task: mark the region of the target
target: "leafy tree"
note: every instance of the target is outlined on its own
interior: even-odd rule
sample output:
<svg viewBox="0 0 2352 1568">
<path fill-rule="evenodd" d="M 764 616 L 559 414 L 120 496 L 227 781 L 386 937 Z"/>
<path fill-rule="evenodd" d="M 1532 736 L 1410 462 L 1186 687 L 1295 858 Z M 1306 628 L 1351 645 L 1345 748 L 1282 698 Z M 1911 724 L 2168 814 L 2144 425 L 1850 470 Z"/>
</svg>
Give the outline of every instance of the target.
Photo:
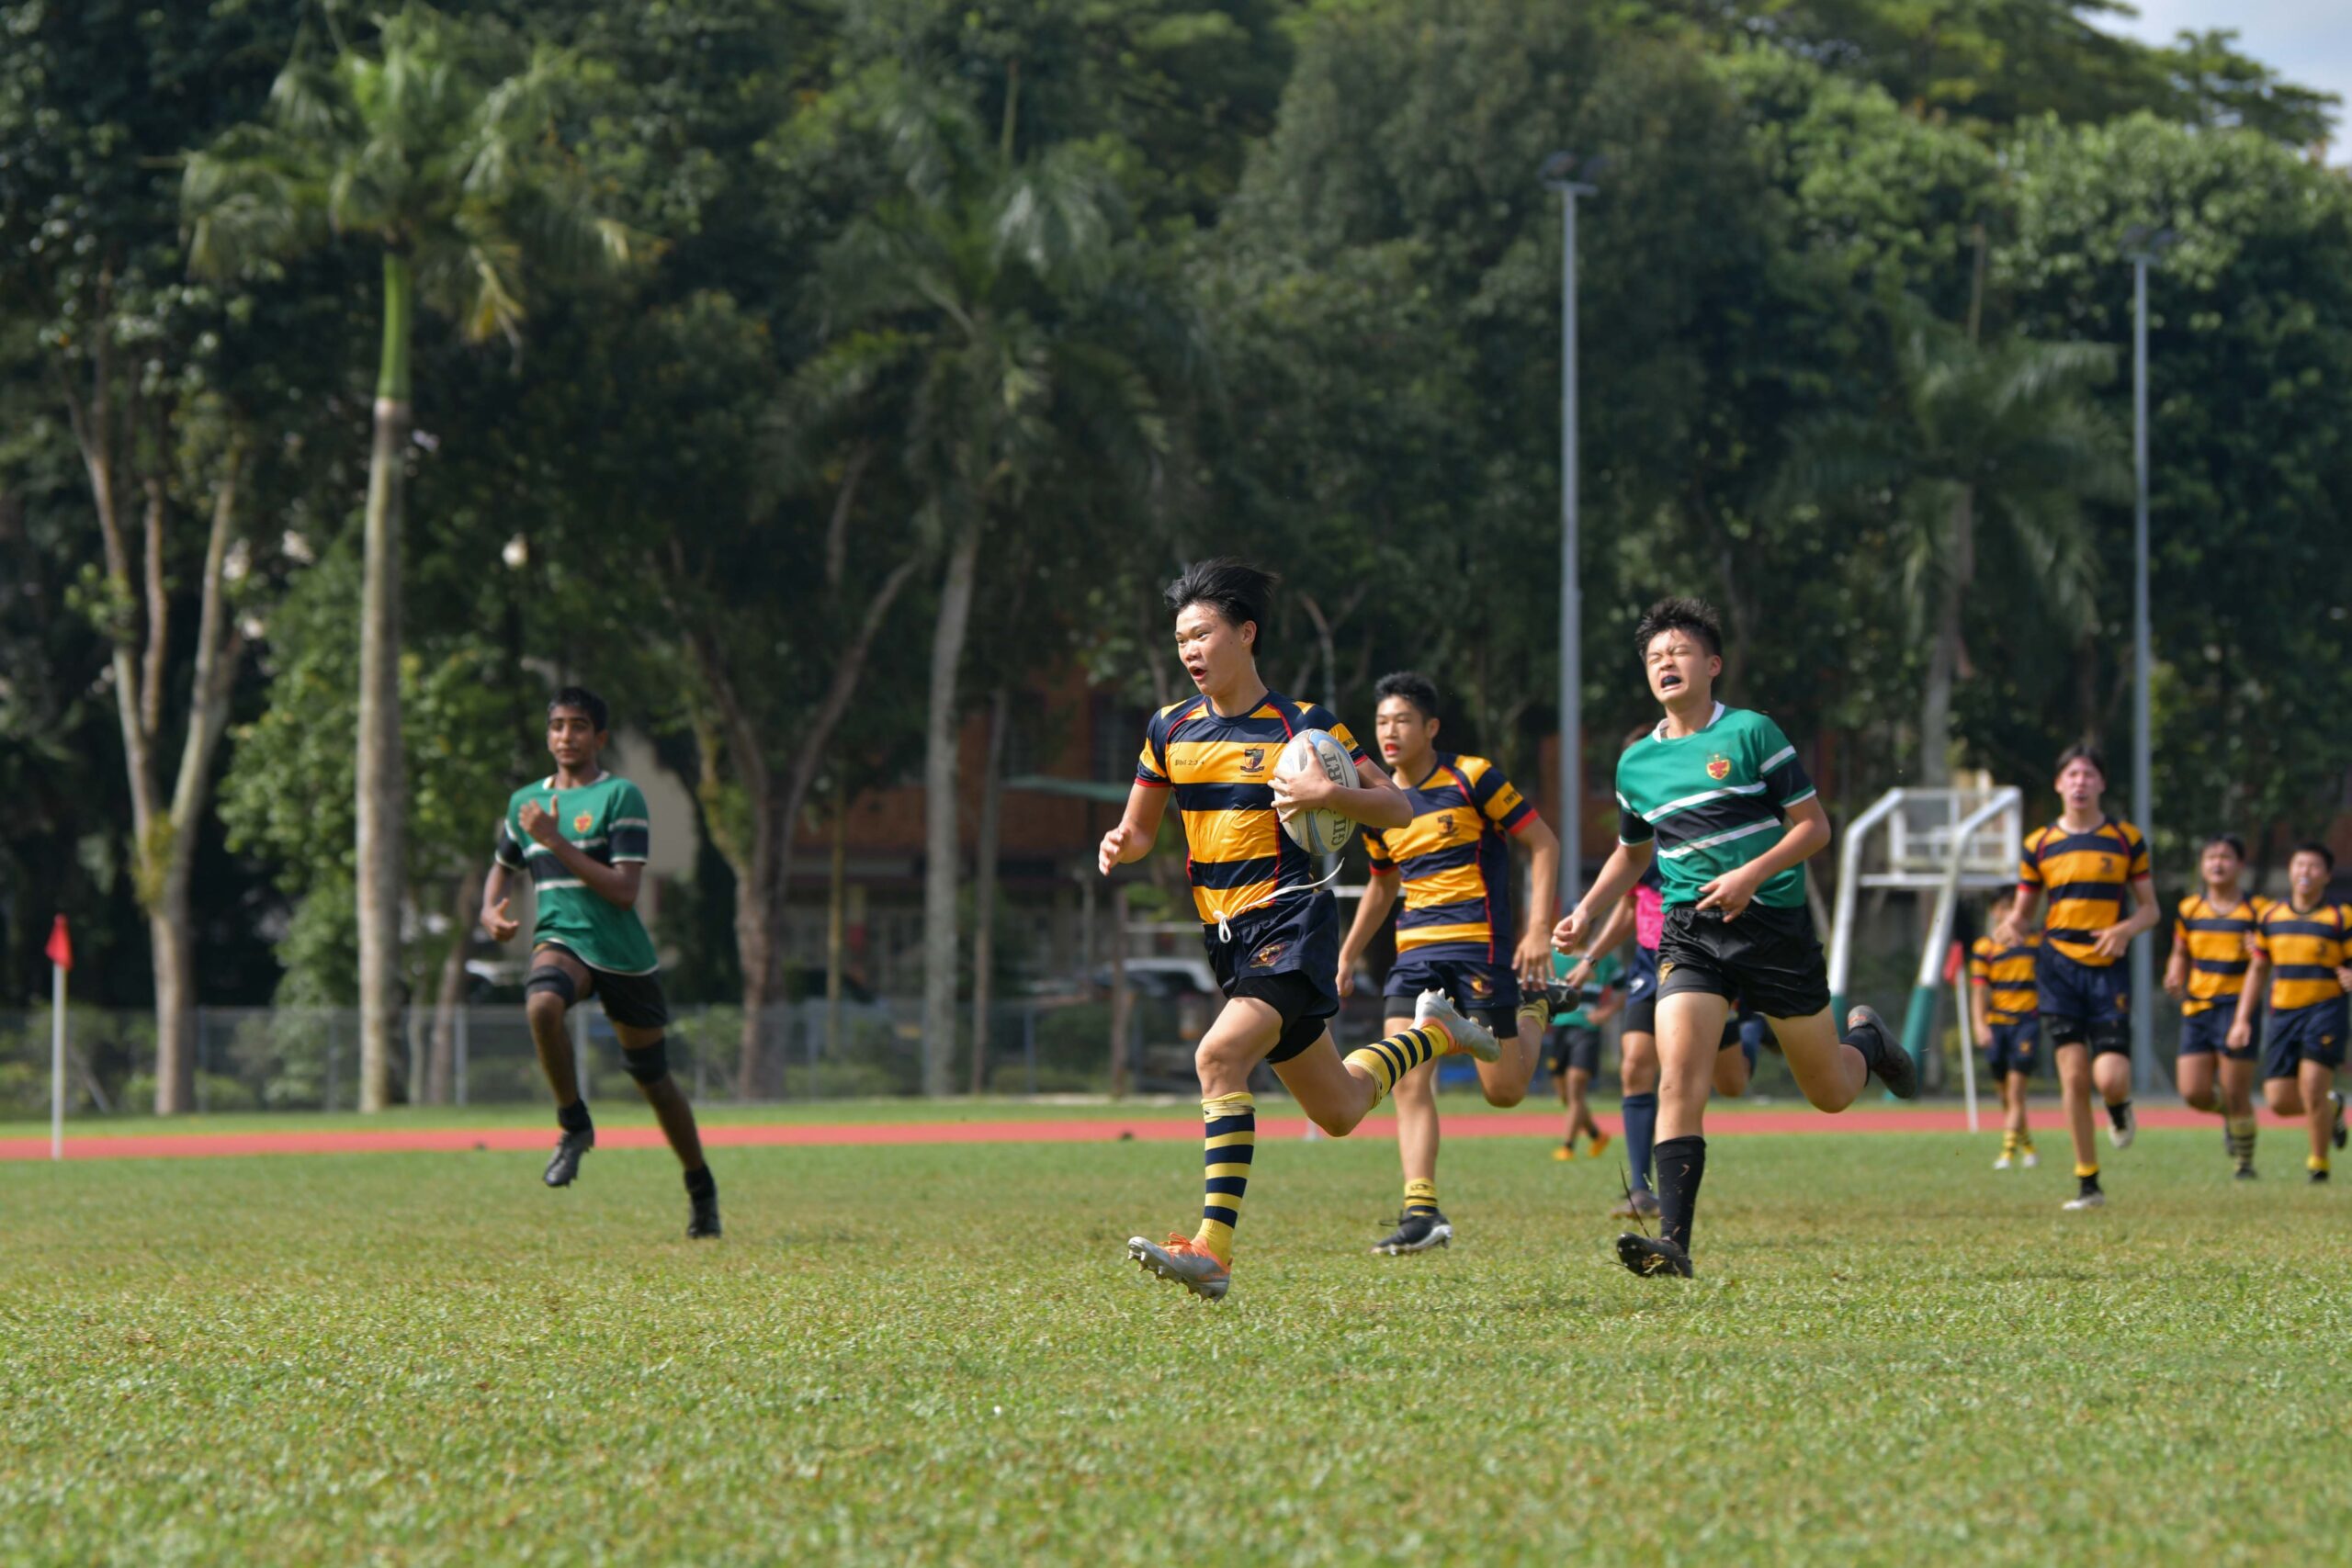
<svg viewBox="0 0 2352 1568">
<path fill-rule="evenodd" d="M 577 275 L 629 258 L 633 241 L 623 227 L 597 214 L 549 130 L 559 60 L 542 50 L 522 72 L 500 77 L 493 41 L 413 4 L 383 20 L 372 53 L 339 40 L 331 54 L 302 47 L 275 82 L 266 119 L 236 128 L 187 162 L 184 199 L 193 225 L 191 260 L 199 272 L 224 276 L 266 271 L 280 258 L 329 243 L 358 243 L 381 255 L 381 357 L 375 400 L 361 600 L 356 835 L 361 1021 L 361 1108 L 384 1106 L 397 1011 L 403 818 L 399 677 L 402 496 L 410 428 L 413 317 L 419 300 L 453 319 L 469 340 L 519 339 L 529 275 Z"/>
<path fill-rule="evenodd" d="M 914 76 L 876 71 L 869 103 L 893 144 L 905 186 L 853 223 L 827 258 L 831 344 L 810 374 L 888 401 L 904 434 L 897 459 L 941 561 L 926 711 L 926 804 L 924 1080 L 927 1092 L 944 1093 L 954 1048 L 957 942 L 959 683 L 983 542 L 1020 530 L 1051 468 L 1075 448 L 1091 450 L 1094 461 L 1145 467 L 1164 438 L 1155 393 L 1112 331 L 1109 291 L 1117 279 L 1118 203 L 1100 167 L 1083 149 L 1065 143 L 1022 157 L 1012 118 L 992 145 L 968 107 Z"/>
<path fill-rule="evenodd" d="M 2352 703 L 2340 648 L 2352 604 L 2352 566 L 2340 547 L 2352 461 L 2341 434 L 2352 422 L 2352 276 L 2339 263 L 2352 243 L 2352 191 L 2340 177 L 2251 132 L 2195 132 L 2142 118 L 2103 127 L 2037 130 L 2015 147 L 2015 236 L 1994 251 L 1994 278 L 2025 332 L 2128 345 L 2132 330 L 2132 273 L 2124 256 L 2134 230 L 2170 229 L 2178 239 L 2151 271 L 2149 288 L 2154 646 L 2158 664 L 2155 757 L 2158 852 L 2177 867 L 2199 833 L 2229 827 L 2254 839 L 2318 830 L 2333 818 L 2352 753 L 2352 736 L 2324 718 Z M 2082 675 L 2095 715 L 2111 723 L 2128 694 L 2132 542 L 2128 511 L 2115 510 L 2101 533 L 2104 625 Z M 2127 389 L 2108 392 L 2112 419 L 2130 420 Z"/>
<path fill-rule="evenodd" d="M 1917 779 L 1927 786 L 1948 785 L 1951 772 L 1954 683 L 1969 671 L 1967 619 L 1994 633 L 2009 618 L 2035 613 L 2087 636 L 2096 624 L 2095 558 L 2086 505 L 2120 501 L 2130 492 L 2122 436 L 2094 394 L 2113 377 L 2114 354 L 2104 344 L 2040 343 L 2008 335 L 1982 344 L 1959 329 L 1925 320 L 1915 322 L 1900 351 L 1900 401 L 1880 418 L 1827 417 L 1802 436 L 1790 468 L 1800 492 L 1834 504 L 1855 502 L 1883 511 L 1894 567 L 1910 626 L 1929 650 L 1919 696 Z M 1973 604 L 1982 532 L 2005 531 L 2011 553 L 2032 567 L 2022 593 L 2002 595 L 1996 608 Z"/>
</svg>

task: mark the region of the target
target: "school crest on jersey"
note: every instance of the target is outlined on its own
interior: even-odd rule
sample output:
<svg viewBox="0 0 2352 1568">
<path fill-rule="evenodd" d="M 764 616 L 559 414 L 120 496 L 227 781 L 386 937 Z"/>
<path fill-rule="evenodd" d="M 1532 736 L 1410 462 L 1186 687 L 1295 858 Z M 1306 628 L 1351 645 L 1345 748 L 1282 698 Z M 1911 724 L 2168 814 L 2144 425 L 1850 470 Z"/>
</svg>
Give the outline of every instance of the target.
<svg viewBox="0 0 2352 1568">
<path fill-rule="evenodd" d="M 1241 771 L 1245 773 L 1254 774 L 1262 771 L 1267 749 L 1261 745 L 1244 748 L 1240 752 Z"/>
<path fill-rule="evenodd" d="M 1711 756 L 1706 765 L 1707 775 L 1713 781 L 1721 782 L 1728 777 L 1731 771 L 1731 761 L 1724 755 L 1718 753 Z"/>
<path fill-rule="evenodd" d="M 586 834 L 594 825 L 594 818 L 591 813 L 583 811 L 577 814 L 571 821 L 575 832 Z"/>
<path fill-rule="evenodd" d="M 1455 836 L 1455 818 L 1451 811 L 1441 814 L 1438 819 L 1438 830 L 1443 837 L 1449 840 Z"/>
</svg>

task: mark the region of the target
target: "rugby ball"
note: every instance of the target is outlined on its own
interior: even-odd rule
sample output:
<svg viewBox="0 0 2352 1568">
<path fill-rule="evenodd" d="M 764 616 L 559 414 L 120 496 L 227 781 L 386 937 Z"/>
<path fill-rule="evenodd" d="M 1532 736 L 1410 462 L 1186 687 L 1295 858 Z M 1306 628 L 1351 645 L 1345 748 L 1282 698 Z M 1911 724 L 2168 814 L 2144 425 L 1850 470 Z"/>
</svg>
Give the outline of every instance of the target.
<svg viewBox="0 0 2352 1568">
<path fill-rule="evenodd" d="M 1295 735 L 1281 751 L 1276 763 L 1276 773 L 1285 776 L 1318 767 L 1332 782 L 1353 788 L 1360 782 L 1353 761 L 1345 747 L 1328 732 L 1318 728 L 1305 728 Z M 1281 813 L 1283 829 L 1296 845 L 1313 853 L 1336 854 L 1351 840 L 1356 827 L 1354 820 L 1327 808 Z"/>
</svg>

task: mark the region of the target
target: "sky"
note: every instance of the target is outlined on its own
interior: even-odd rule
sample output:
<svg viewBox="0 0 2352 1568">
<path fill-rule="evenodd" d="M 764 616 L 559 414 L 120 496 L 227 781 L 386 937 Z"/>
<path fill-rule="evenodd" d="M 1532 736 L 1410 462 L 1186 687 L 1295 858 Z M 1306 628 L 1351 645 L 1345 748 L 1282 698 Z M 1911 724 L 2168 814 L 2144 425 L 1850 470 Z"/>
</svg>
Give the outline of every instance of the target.
<svg viewBox="0 0 2352 1568">
<path fill-rule="evenodd" d="M 2347 154 L 2346 107 L 2352 107 L 2352 5 L 2346 0 L 2132 0 L 2140 14 L 2135 21 L 2109 15 L 2097 24 L 2109 30 L 2156 43 L 2169 42 L 2180 30 L 2235 29 L 2241 49 L 2292 82 L 2338 94 L 2346 102 L 2335 110 L 2336 130 L 2329 162 L 2341 163 Z"/>
</svg>

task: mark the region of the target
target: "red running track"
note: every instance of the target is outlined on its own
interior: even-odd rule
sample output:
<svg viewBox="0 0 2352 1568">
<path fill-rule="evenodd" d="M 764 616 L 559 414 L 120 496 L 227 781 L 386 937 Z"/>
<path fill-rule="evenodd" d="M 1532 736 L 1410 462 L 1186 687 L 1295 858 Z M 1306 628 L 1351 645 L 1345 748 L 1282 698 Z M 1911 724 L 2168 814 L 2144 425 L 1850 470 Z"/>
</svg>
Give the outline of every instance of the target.
<svg viewBox="0 0 2352 1568">
<path fill-rule="evenodd" d="M 292 1154 L 541 1150 L 551 1136 L 549 1128 L 475 1128 L 67 1136 L 64 1153 L 69 1159 L 168 1158 Z M 1198 1140 L 1198 1123 L 1178 1119 L 1111 1119 L 704 1126 L 703 1142 L 715 1146 L 809 1146 Z M 1940 1109 L 1855 1111 L 1833 1117 L 1807 1111 L 1739 1111 L 1719 1116 L 1708 1129 L 1709 1136 L 1845 1133 L 1965 1133 L 1964 1111 Z M 1446 1114 L 1446 1136 L 1553 1138 L 1554 1118 L 1487 1112 Z M 658 1127 L 637 1125 L 600 1128 L 597 1140 L 601 1148 L 652 1148 L 662 1145 Z M 2211 1128 L 2213 1118 L 2184 1109 L 2152 1109 L 2139 1112 L 2143 1127 Z M 0 1160 L 46 1160 L 51 1153 L 47 1136 L 0 1138 Z M 1308 1127 L 1304 1118 L 1269 1117 L 1260 1124 L 1261 1136 L 1301 1138 Z M 2064 1137 L 2063 1129 L 2046 1111 L 2041 1120 L 2044 1134 Z M 1987 1134 L 1999 1131 L 1998 1110 L 1993 1107 L 1981 1122 Z M 1385 1122 L 1363 1130 L 1377 1139 L 1389 1135 Z"/>
</svg>

